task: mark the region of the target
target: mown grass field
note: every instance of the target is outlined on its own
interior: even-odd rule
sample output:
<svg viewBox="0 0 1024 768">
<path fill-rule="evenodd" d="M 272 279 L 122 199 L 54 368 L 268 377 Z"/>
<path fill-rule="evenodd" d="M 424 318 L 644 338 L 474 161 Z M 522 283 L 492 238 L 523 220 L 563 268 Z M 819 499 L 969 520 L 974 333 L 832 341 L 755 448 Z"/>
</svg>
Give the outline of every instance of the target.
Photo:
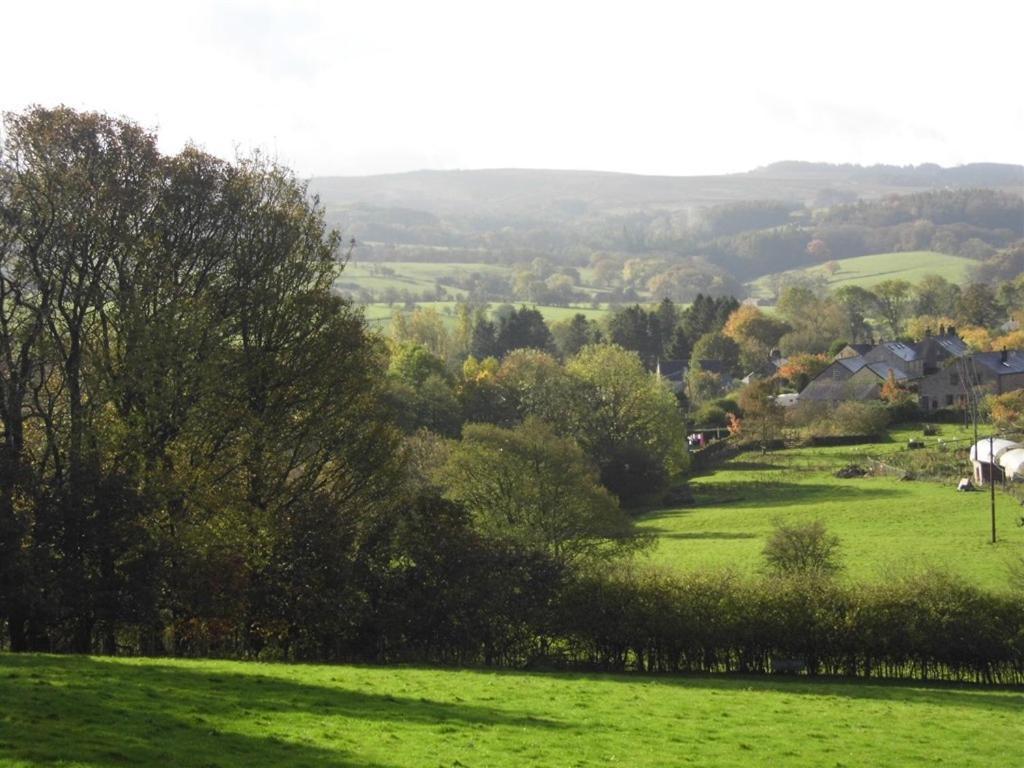
<svg viewBox="0 0 1024 768">
<path fill-rule="evenodd" d="M 527 303 L 508 302 L 517 307 L 523 305 L 538 309 L 548 323 L 570 318 L 578 313 L 595 320 L 605 316 L 611 311 L 608 307 L 573 306 L 565 307 L 557 306 L 535 305 Z M 385 329 L 396 311 L 405 311 L 401 304 L 390 305 L 383 303 L 361 305 L 368 322 L 376 329 Z M 416 302 L 416 306 L 422 308 L 432 308 L 441 313 L 443 319 L 453 326 L 455 321 L 455 302 L 431 301 Z M 492 309 L 497 306 L 496 302 L 492 304 Z"/>
<path fill-rule="evenodd" d="M 671 766 L 905 767 L 942 765 L 985 768 L 1024 765 L 1024 694 L 1022 690 L 898 683 L 813 682 L 767 678 L 655 677 L 426 669 L 0 655 L 0 765 L 20 767 L 54 765 L 100 768 L 129 765 L 248 767 L 255 766 L 400 768 L 538 766 L 620 766 L 660 768 Z"/>
<path fill-rule="evenodd" d="M 1020 525 L 1024 510 L 1016 499 L 1001 490 L 997 492 L 997 545 L 990 544 L 990 498 L 988 492 L 958 493 L 953 485 L 926 480 L 903 481 L 892 475 L 838 480 L 834 470 L 848 464 L 863 465 L 904 452 L 907 438 L 912 435 L 928 444 L 965 437 L 967 431 L 945 424 L 939 437 L 922 437 L 919 430 L 894 431 L 889 442 L 860 446 L 788 449 L 763 455 L 758 451 L 748 452 L 691 482 L 697 505 L 654 512 L 643 517 L 640 526 L 656 535 L 656 543 L 644 558 L 674 569 L 687 570 L 724 566 L 749 574 L 762 566 L 761 552 L 776 519 L 788 522 L 821 519 L 841 540 L 846 579 L 877 581 L 934 566 L 951 570 L 980 587 L 1007 589 L 1009 560 L 1024 556 L 1024 528 Z M 970 475 L 966 442 L 962 443 L 964 474 Z"/>
<path fill-rule="evenodd" d="M 847 285 L 856 285 L 867 288 L 889 279 L 902 279 L 914 284 L 927 274 L 937 274 L 954 283 L 962 283 L 967 279 L 968 269 L 977 263 L 966 258 L 929 251 L 904 252 L 877 254 L 838 260 L 839 269 L 830 275 L 822 265 L 780 274 L 799 274 L 825 277 L 829 288 L 834 289 Z M 768 297 L 772 295 L 770 286 L 777 275 L 767 275 L 747 284 L 752 296 L 759 297 Z"/>
</svg>

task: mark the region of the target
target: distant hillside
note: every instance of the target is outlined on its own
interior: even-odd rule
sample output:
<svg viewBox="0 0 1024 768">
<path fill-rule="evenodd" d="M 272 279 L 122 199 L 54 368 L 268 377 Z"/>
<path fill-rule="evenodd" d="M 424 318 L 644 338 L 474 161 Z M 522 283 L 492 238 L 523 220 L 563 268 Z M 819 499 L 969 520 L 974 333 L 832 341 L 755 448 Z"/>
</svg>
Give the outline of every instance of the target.
<svg viewBox="0 0 1024 768">
<path fill-rule="evenodd" d="M 356 259 L 365 264 L 390 264 L 397 278 L 412 278 L 402 264 L 499 265 L 507 269 L 503 276 L 455 269 L 457 287 L 476 300 L 527 300 L 541 304 L 586 300 L 597 289 L 602 301 L 621 302 L 651 295 L 688 303 L 696 293 L 742 296 L 744 283 L 766 275 L 846 258 L 899 251 L 932 251 L 973 260 L 1007 262 L 1003 251 L 1024 238 L 1024 166 L 977 164 L 957 168 L 829 165 L 788 161 L 741 174 L 699 177 L 673 177 L 578 171 L 534 170 L 427 171 L 382 176 L 311 179 L 310 188 L 324 203 L 329 223 L 357 241 Z M 347 289 L 369 303 L 384 296 L 386 280 L 356 282 Z M 439 289 L 407 284 L 418 299 L 441 299 Z M 593 282 L 579 280 L 585 269 L 595 269 Z"/>
<path fill-rule="evenodd" d="M 834 196 L 844 201 L 936 188 L 981 186 L 1024 193 L 1024 165 L 972 164 L 953 168 L 925 165 L 915 167 L 831 165 L 785 161 L 746 173 L 717 176 L 674 177 L 583 171 L 499 169 L 493 170 L 428 170 L 399 174 L 356 177 L 317 177 L 310 180 L 310 190 L 319 196 L 329 211 L 353 207 L 402 208 L 440 216 L 452 214 L 567 220 L 595 213 L 643 209 L 682 209 L 737 201 L 774 200 L 811 205 Z"/>
<path fill-rule="evenodd" d="M 929 251 L 911 251 L 860 256 L 835 261 L 829 266 L 821 265 L 763 276 L 747 285 L 751 296 L 760 299 L 771 299 L 776 289 L 789 281 L 807 280 L 811 282 L 820 281 L 833 290 L 845 285 L 856 285 L 866 288 L 870 288 L 885 280 L 900 279 L 916 284 L 926 275 L 935 274 L 960 285 L 968 280 L 970 269 L 978 264 L 970 259 Z"/>
<path fill-rule="evenodd" d="M 912 166 L 875 165 L 871 166 L 843 165 L 789 161 L 777 163 L 751 171 L 749 175 L 759 177 L 798 179 L 826 179 L 832 181 L 843 180 L 848 183 L 875 184 L 894 187 L 982 187 L 1024 190 L 1024 166 L 992 163 L 976 163 L 948 168 L 944 168 L 935 164 Z"/>
</svg>

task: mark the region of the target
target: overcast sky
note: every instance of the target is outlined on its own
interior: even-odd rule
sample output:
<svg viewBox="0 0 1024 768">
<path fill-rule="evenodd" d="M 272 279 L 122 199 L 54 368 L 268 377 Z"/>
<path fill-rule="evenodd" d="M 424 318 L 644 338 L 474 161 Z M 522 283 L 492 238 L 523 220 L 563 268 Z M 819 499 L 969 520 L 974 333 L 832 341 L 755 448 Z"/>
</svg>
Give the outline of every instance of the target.
<svg viewBox="0 0 1024 768">
<path fill-rule="evenodd" d="M 741 171 L 786 158 L 835 162 L 953 165 L 981 161 L 1024 163 L 1024 5 L 1014 0 L 843 2 L 585 2 L 386 2 L 35 2 L 4 2 L 0 35 L 0 110 L 19 110 L 34 102 L 122 114 L 158 131 L 164 151 L 175 152 L 189 140 L 222 157 L 259 147 L 305 175 L 384 173 L 427 168 L 572 168 L 680 175 Z"/>
</svg>

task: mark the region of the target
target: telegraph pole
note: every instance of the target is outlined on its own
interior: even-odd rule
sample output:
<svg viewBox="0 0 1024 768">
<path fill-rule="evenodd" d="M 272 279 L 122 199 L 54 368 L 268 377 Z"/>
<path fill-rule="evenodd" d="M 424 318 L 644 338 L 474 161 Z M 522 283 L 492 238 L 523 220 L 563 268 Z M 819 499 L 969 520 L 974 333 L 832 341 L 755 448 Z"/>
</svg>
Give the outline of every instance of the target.
<svg viewBox="0 0 1024 768">
<path fill-rule="evenodd" d="M 990 452 L 989 456 L 990 460 L 990 497 L 991 519 L 991 543 L 996 544 L 996 527 L 995 504 L 995 459 L 993 453 L 994 437 L 990 432 L 989 444 L 990 442 Z"/>
</svg>

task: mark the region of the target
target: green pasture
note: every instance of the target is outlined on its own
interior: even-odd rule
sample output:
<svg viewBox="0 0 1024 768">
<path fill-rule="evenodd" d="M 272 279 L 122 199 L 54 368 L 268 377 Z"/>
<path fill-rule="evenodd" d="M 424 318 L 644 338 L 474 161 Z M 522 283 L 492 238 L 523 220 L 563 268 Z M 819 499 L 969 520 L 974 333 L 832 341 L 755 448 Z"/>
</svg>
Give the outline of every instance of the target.
<svg viewBox="0 0 1024 768">
<path fill-rule="evenodd" d="M 678 678 L 499 671 L 267 664 L 238 662 L 38 656 L 17 656 L 0 654 L 0 765 L 23 768 L 54 765 L 96 768 L 131 765 L 246 767 L 254 766 L 395 768 L 551 766 L 629 766 L 633 768 L 767 766 L 807 767 L 1012 766 L 1024 764 L 1024 694 L 1021 690 L 905 683 L 822 682 L 767 678 L 699 677 Z"/>
<path fill-rule="evenodd" d="M 889 279 L 899 279 L 915 283 L 928 274 L 937 274 L 954 283 L 966 282 L 969 268 L 977 263 L 969 259 L 930 251 L 913 251 L 869 255 L 838 260 L 839 269 L 830 275 L 824 265 L 781 273 L 781 275 L 795 275 L 820 276 L 825 278 L 830 289 L 834 289 L 847 285 L 856 285 L 867 288 Z M 751 295 L 758 297 L 771 297 L 771 284 L 780 274 L 763 276 L 748 284 Z"/>
<path fill-rule="evenodd" d="M 588 305 L 563 307 L 557 306 L 535 305 L 517 302 L 508 302 L 516 307 L 527 305 L 540 311 L 548 323 L 570 318 L 578 313 L 595 320 L 600 319 L 608 315 L 611 310 L 606 306 L 595 308 Z M 407 311 L 402 304 L 373 303 L 361 306 L 365 317 L 372 327 L 385 329 L 394 313 L 400 311 Z M 455 301 L 418 301 L 415 306 L 421 308 L 432 308 L 439 312 L 448 323 L 455 324 Z M 492 310 L 499 304 L 491 303 Z"/>
<path fill-rule="evenodd" d="M 939 437 L 922 437 L 920 431 L 895 431 L 889 442 L 860 446 L 788 449 L 762 455 L 759 450 L 747 452 L 691 482 L 697 504 L 689 507 L 656 511 L 643 517 L 640 527 L 656 535 L 655 545 L 644 557 L 657 564 L 680 570 L 727 567 L 750 574 L 762 566 L 761 552 L 776 520 L 791 522 L 819 518 L 841 539 L 846 579 L 877 581 L 933 567 L 949 569 L 982 588 L 1007 589 L 1009 560 L 1024 556 L 1024 509 L 1016 499 L 1002 490 L 996 491 L 997 545 L 990 544 L 990 497 L 988 492 L 958 493 L 953 484 L 926 480 L 904 481 L 894 474 L 852 479 L 837 479 L 833 472 L 849 463 L 867 467 L 876 459 L 890 464 L 893 457 L 906 452 L 906 440 L 911 434 L 929 444 L 968 437 L 965 430 L 945 424 Z M 970 442 L 959 443 L 965 475 L 971 474 L 966 454 Z"/>
</svg>

